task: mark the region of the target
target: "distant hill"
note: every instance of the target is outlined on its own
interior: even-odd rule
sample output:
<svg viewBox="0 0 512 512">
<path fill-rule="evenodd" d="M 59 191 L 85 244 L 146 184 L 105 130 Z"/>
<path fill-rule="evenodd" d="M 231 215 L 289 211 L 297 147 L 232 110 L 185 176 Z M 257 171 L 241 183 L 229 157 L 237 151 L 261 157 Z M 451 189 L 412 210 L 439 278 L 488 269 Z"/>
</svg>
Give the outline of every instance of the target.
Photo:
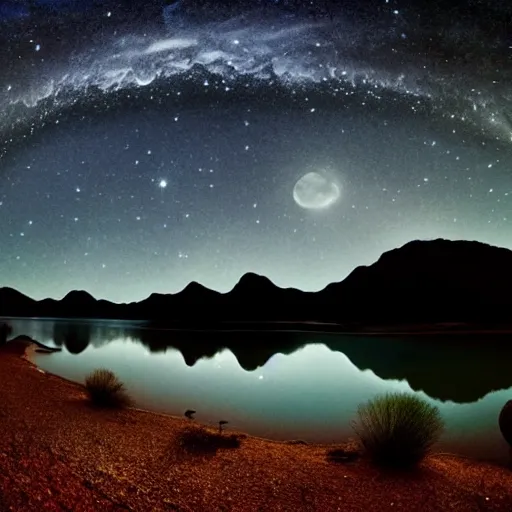
<svg viewBox="0 0 512 512">
<path fill-rule="evenodd" d="M 325 299 L 332 304 L 341 294 L 352 299 L 345 304 L 351 318 L 365 322 L 367 317 L 373 322 L 389 323 L 446 322 L 454 321 L 467 322 L 511 322 L 512 295 L 509 290 L 512 284 L 512 251 L 478 242 L 466 241 L 452 241 L 439 239 L 432 241 L 413 241 L 400 248 L 384 253 L 377 262 L 368 267 L 358 267 L 340 284 L 331 284 L 322 293 L 330 297 Z"/>
<path fill-rule="evenodd" d="M 463 241 L 438 240 L 430 241 L 413 241 L 400 248 L 384 253 L 377 262 L 367 267 L 357 267 L 344 281 L 331 284 L 321 291 L 313 292 L 279 288 L 265 277 L 250 273 L 243 276 L 230 292 L 222 294 L 192 282 L 181 292 L 174 294 L 154 294 L 139 302 L 120 304 L 96 299 L 84 291 L 72 291 L 59 301 L 51 299 L 36 301 L 11 288 L 0 288 L 0 316 L 27 316 L 77 318 L 100 318 L 149 320 L 156 326 L 205 326 L 212 328 L 226 322 L 329 322 L 342 325 L 347 329 L 355 329 L 373 325 L 396 325 L 443 322 L 479 323 L 496 325 L 510 323 L 512 319 L 512 251 L 477 242 Z"/>
</svg>

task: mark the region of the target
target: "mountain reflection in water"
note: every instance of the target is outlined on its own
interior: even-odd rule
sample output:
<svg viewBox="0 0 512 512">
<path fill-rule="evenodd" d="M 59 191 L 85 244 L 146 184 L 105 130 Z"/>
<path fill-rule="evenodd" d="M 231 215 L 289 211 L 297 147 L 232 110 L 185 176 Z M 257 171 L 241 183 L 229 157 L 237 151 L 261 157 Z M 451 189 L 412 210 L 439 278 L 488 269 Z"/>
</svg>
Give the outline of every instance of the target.
<svg viewBox="0 0 512 512">
<path fill-rule="evenodd" d="M 380 336 L 350 336 L 330 333 L 249 331 L 227 332 L 159 331 L 145 328 L 143 323 L 130 322 L 21 319 L 6 319 L 13 327 L 13 336 L 25 334 L 47 345 L 64 347 L 64 351 L 53 354 L 35 354 L 35 361 L 42 369 L 82 383 L 86 374 L 98 367 L 111 368 L 122 379 L 140 407 L 181 416 L 189 407 L 198 411 L 197 421 L 213 424 L 221 418 L 230 420 L 230 427 L 252 434 L 277 439 L 301 438 L 312 442 L 338 442 L 354 435 L 350 425 L 359 405 L 378 394 L 397 391 L 414 392 L 438 406 L 446 423 L 446 432 L 440 444 L 441 450 L 505 462 L 509 451 L 498 429 L 497 418 L 504 403 L 512 397 L 512 373 L 508 370 L 511 353 L 510 337 L 505 335 L 434 335 L 386 337 Z"/>
<path fill-rule="evenodd" d="M 144 344 L 153 354 L 175 348 L 181 353 L 187 366 L 194 366 L 200 359 L 211 358 L 223 350 L 230 350 L 244 370 L 253 371 L 264 366 L 275 354 L 291 354 L 309 344 L 322 343 L 332 351 L 344 353 L 360 370 L 370 370 L 383 379 L 406 380 L 414 391 L 422 391 L 434 399 L 464 403 L 474 402 L 491 392 L 512 387 L 512 374 L 509 363 L 512 352 L 511 335 L 433 335 L 389 337 L 377 336 L 351 336 L 327 333 L 268 331 L 192 331 L 154 330 L 136 326 L 127 327 L 120 323 L 114 326 L 104 323 L 58 321 L 54 323 L 51 340 L 56 346 L 65 347 L 71 354 L 79 354 L 89 346 L 100 347 L 120 337 Z"/>
</svg>

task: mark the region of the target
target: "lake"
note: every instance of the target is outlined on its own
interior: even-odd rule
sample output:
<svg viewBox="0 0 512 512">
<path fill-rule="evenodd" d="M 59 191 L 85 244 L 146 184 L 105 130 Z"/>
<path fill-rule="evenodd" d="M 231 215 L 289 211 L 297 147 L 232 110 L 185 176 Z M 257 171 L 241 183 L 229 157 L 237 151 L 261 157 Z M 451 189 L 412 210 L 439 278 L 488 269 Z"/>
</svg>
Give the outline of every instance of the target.
<svg viewBox="0 0 512 512">
<path fill-rule="evenodd" d="M 81 383 L 89 372 L 100 367 L 111 368 L 123 381 L 139 407 L 180 416 L 187 409 L 195 409 L 197 421 L 215 425 L 220 419 L 229 421 L 228 427 L 254 435 L 282 440 L 301 439 L 312 442 L 341 442 L 354 435 L 351 426 L 359 405 L 381 393 L 403 391 L 415 393 L 438 406 L 447 428 L 437 449 L 499 462 L 508 461 L 508 448 L 499 431 L 497 421 L 499 413 L 506 401 L 512 398 L 511 335 L 428 335 L 403 337 L 351 336 L 328 333 L 282 332 L 191 332 L 147 329 L 143 322 L 5 318 L 13 328 L 13 336 L 25 334 L 49 346 L 64 348 L 60 353 L 36 354 L 35 363 L 44 370 Z"/>
</svg>

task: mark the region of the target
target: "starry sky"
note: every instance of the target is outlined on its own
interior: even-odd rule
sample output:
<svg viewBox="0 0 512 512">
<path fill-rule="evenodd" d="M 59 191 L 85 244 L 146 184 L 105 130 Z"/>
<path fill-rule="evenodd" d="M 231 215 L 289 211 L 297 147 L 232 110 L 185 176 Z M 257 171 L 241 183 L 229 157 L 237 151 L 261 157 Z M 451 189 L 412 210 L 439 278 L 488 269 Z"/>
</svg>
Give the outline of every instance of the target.
<svg viewBox="0 0 512 512">
<path fill-rule="evenodd" d="M 85 289 L 97 297 L 122 302 L 141 300 L 153 292 L 175 293 L 194 280 L 224 293 L 233 287 L 244 272 L 264 274 L 279 286 L 315 290 L 347 276 L 357 265 L 374 263 L 381 253 L 418 238 L 474 239 L 512 249 L 512 44 L 503 33 L 471 20 L 452 23 L 448 17 L 436 27 L 423 23 L 409 3 L 382 0 L 377 17 L 343 13 L 325 17 L 267 9 L 205 19 L 167 12 L 161 18 L 121 24 L 119 13 L 106 7 L 83 20 L 78 37 L 71 21 L 58 26 L 25 17 L 23 28 L 1 39 L 0 114 L 0 285 L 14 287 L 35 298 L 63 297 L 70 289 Z"/>
</svg>

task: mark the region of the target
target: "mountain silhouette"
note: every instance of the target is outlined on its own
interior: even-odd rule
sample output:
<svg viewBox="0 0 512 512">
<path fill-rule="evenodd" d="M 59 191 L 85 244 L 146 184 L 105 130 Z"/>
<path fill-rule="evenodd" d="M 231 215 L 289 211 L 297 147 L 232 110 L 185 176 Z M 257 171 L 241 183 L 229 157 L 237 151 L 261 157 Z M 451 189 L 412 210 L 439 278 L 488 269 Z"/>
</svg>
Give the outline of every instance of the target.
<svg viewBox="0 0 512 512">
<path fill-rule="evenodd" d="M 306 292 L 290 288 L 285 289 L 277 287 L 268 278 L 251 273 L 245 274 L 230 292 L 219 293 L 194 282 L 176 294 L 153 294 L 141 301 L 127 304 L 118 304 L 103 300 L 97 300 L 85 291 L 71 291 L 62 300 L 47 299 L 36 301 L 11 288 L 0 288 L 0 316 L 127 319 L 148 320 L 153 327 L 172 327 L 216 328 L 230 322 L 250 322 L 262 327 L 261 322 L 280 322 L 281 328 L 301 324 L 304 329 L 312 328 L 306 322 L 326 322 L 337 324 L 337 329 L 354 330 L 373 325 L 397 325 L 440 322 L 457 322 L 495 325 L 508 322 L 512 303 L 512 296 L 509 292 L 512 281 L 512 251 L 478 242 L 439 240 L 429 241 L 413 241 L 400 248 L 385 253 L 373 265 L 357 267 L 344 281 L 330 284 L 319 292 Z"/>
<path fill-rule="evenodd" d="M 372 321 L 386 323 L 391 321 L 406 323 L 432 321 L 502 322 L 507 320 L 507 312 L 512 302 L 510 295 L 507 291 L 512 283 L 512 251 L 477 242 L 463 241 L 452 241 L 439 239 L 434 241 L 412 241 L 401 248 L 384 253 L 376 263 L 368 267 L 358 267 L 339 285 L 330 284 L 324 291 L 330 294 L 332 304 L 341 290 L 352 298 L 347 306 L 353 319 L 364 320 L 367 311 Z"/>
</svg>

